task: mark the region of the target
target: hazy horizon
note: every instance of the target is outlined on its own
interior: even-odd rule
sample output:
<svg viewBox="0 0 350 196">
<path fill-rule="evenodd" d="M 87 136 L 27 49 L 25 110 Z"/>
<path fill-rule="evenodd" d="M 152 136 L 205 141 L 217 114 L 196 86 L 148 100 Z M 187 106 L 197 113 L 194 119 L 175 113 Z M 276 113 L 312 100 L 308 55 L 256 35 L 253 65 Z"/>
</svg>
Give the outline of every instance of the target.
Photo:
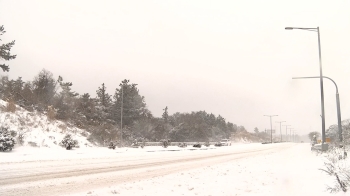
<svg viewBox="0 0 350 196">
<path fill-rule="evenodd" d="M 60 74 L 65 80 L 73 83 L 72 89 L 80 94 L 87 93 L 96 98 L 96 89 L 104 82 L 109 94 L 113 94 L 121 81 L 125 79 L 137 84 L 141 95 L 145 97 L 146 104 L 154 116 L 160 117 L 166 105 L 170 114 L 177 112 L 188 112 L 204 110 L 210 113 L 223 116 L 228 121 L 243 126 L 251 133 L 256 126 L 261 131 L 270 128 L 270 119 L 263 115 L 280 115 L 273 118 L 273 128 L 279 132 L 279 125 L 275 121 L 284 121 L 301 135 L 314 131 L 321 132 L 320 81 L 316 79 L 292 80 L 295 76 L 319 76 L 317 33 L 299 30 L 285 31 L 285 26 L 304 27 L 320 27 L 323 75 L 331 78 L 338 84 L 343 121 L 350 118 L 350 92 L 350 83 L 347 79 L 350 72 L 349 39 L 350 28 L 349 17 L 350 1 L 288 1 L 284 2 L 271 0 L 263 1 L 116 1 L 23 1 L 0 1 L 0 17 L 7 33 L 2 36 L 2 43 L 17 40 L 12 52 L 18 55 L 16 59 L 5 63 L 10 65 L 10 72 L 0 74 L 7 75 L 12 79 L 22 77 L 24 81 L 32 80 L 43 68 L 52 72 L 56 79 Z M 334 84 L 324 78 L 326 129 L 337 122 L 335 91 Z"/>
</svg>

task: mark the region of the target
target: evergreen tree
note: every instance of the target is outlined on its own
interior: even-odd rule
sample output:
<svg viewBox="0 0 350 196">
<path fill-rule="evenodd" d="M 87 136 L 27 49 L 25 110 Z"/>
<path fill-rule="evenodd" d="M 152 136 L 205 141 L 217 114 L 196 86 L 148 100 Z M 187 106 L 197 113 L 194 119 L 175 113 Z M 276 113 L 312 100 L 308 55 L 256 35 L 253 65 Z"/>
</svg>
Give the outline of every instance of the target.
<svg viewBox="0 0 350 196">
<path fill-rule="evenodd" d="M 162 115 L 162 117 L 165 123 L 169 122 L 168 121 L 169 116 L 168 113 L 168 108 L 167 105 L 165 109 L 163 109 L 164 111 Z"/>
<path fill-rule="evenodd" d="M 259 133 L 259 131 L 257 127 L 255 127 L 254 130 L 255 133 Z"/>
<path fill-rule="evenodd" d="M 83 93 L 78 100 L 76 112 L 76 114 L 79 118 L 76 120 L 79 122 L 76 122 L 77 125 L 82 128 L 87 127 L 90 125 L 94 126 L 97 125 L 100 117 L 95 108 L 95 104 L 93 100 L 88 93 Z"/>
<path fill-rule="evenodd" d="M 56 93 L 56 89 L 57 83 L 55 79 L 53 78 L 53 74 L 47 70 L 43 69 L 35 78 L 33 82 L 33 92 L 35 100 L 39 107 L 37 108 L 40 110 L 46 109 L 48 105 L 52 104 L 53 100 L 52 100 Z"/>
<path fill-rule="evenodd" d="M 86 116 L 84 117 L 88 120 L 93 119 L 93 110 L 94 106 L 93 102 L 88 93 L 84 93 L 80 98 L 79 104 L 77 110 L 77 112 L 81 115 Z"/>
<path fill-rule="evenodd" d="M 0 88 L 2 99 L 7 100 L 12 96 L 12 82 L 13 81 L 9 80 L 8 76 L 2 76 L 0 82 Z"/>
<path fill-rule="evenodd" d="M 10 53 L 11 49 L 15 44 L 15 40 L 14 40 L 10 42 L 5 44 L 1 44 L 0 47 L 0 60 L 3 60 L 8 61 L 16 58 L 16 55 L 13 55 Z M 5 64 L 0 64 L 0 69 L 1 67 L 4 72 L 8 72 L 9 70 L 9 66 Z M 5 31 L 3 26 L 4 25 L 0 26 L 0 36 L 7 32 Z M 2 41 L 1 38 L 0 41 Z"/>
<path fill-rule="evenodd" d="M 11 151 L 16 143 L 14 137 L 16 134 L 17 133 L 13 131 L 9 131 L 8 128 L 4 127 L 0 127 L 0 151 Z"/>
<path fill-rule="evenodd" d="M 100 88 L 99 86 L 97 92 L 96 90 L 97 95 L 95 107 L 95 111 L 98 116 L 94 116 L 97 118 L 94 118 L 96 122 L 100 125 L 103 125 L 108 122 L 110 124 L 115 124 L 115 120 L 117 119 L 114 119 L 112 114 L 111 113 L 111 106 L 112 108 L 111 99 L 111 95 L 108 94 L 106 90 L 107 89 L 104 83 L 103 83 Z"/>
<path fill-rule="evenodd" d="M 13 97 L 15 102 L 20 104 L 23 105 L 24 101 L 24 97 L 22 96 L 22 92 L 24 85 L 25 81 L 24 83 L 21 77 L 17 77 L 19 78 L 15 81 L 13 81 Z"/>
<path fill-rule="evenodd" d="M 62 90 L 59 95 L 65 99 L 69 99 L 73 97 L 75 97 L 79 94 L 75 92 L 74 93 L 71 89 L 72 84 L 73 86 L 72 82 L 63 82 L 63 79 L 60 75 L 57 81 L 59 84 Z"/>
<path fill-rule="evenodd" d="M 71 87 L 73 85 L 72 82 L 63 82 L 63 79 L 60 75 L 57 81 L 61 88 L 61 91 L 58 96 L 57 99 L 55 106 L 57 109 L 57 118 L 59 119 L 63 119 L 72 118 L 73 116 L 73 112 L 75 108 L 74 102 L 75 100 L 74 98 L 79 94 L 75 92 L 72 92 Z"/>
<path fill-rule="evenodd" d="M 102 106 L 107 107 L 108 107 L 111 101 L 111 95 L 110 95 L 106 92 L 106 88 L 104 82 L 100 88 L 99 86 L 97 92 L 96 90 L 97 96 L 97 98 Z"/>
<path fill-rule="evenodd" d="M 24 106 L 28 109 L 30 110 L 33 109 L 32 107 L 35 101 L 34 98 L 33 89 L 32 91 L 32 86 L 31 82 L 26 82 L 25 84 L 24 82 L 23 88 L 21 94 L 24 100 Z"/>
<path fill-rule="evenodd" d="M 152 118 L 151 112 L 147 109 L 144 97 L 140 95 L 136 84 L 129 84 L 129 80 L 124 79 L 120 84 L 120 89 L 117 88 L 115 93 L 113 97 L 114 98 L 113 109 L 113 116 L 112 118 L 117 120 L 118 123 L 122 116 L 123 126 L 131 127 L 134 122 L 146 118 Z"/>
</svg>

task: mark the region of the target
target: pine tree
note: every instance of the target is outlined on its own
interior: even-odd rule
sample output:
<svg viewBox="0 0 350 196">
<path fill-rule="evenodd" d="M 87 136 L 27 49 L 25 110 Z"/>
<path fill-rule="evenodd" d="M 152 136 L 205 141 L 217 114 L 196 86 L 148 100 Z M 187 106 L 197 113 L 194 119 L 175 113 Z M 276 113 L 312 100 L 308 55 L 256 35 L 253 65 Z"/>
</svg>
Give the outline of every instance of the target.
<svg viewBox="0 0 350 196">
<path fill-rule="evenodd" d="M 32 89 L 32 85 L 31 82 L 25 82 L 21 94 L 24 100 L 24 103 L 23 103 L 26 108 L 26 109 L 31 110 L 33 109 L 33 104 L 35 103 L 34 94 Z"/>
<path fill-rule="evenodd" d="M 4 60 L 7 61 L 12 60 L 16 58 L 16 55 L 13 55 L 10 53 L 11 49 L 15 44 L 15 40 L 14 40 L 10 42 L 5 44 L 1 44 L 0 47 L 0 60 Z M 2 68 L 4 72 L 8 72 L 9 70 L 9 66 L 5 64 L 0 64 L 0 68 Z M 7 32 L 5 31 L 3 26 L 4 25 L 0 26 L 0 36 Z M 1 38 L 0 41 L 2 41 Z"/>
<path fill-rule="evenodd" d="M 95 105 L 92 98 L 89 97 L 91 96 L 87 93 L 82 94 L 78 100 L 78 102 L 76 112 L 76 116 L 79 118 L 76 118 L 76 123 L 80 128 L 87 127 L 88 125 L 92 125 L 96 124 L 94 122 L 98 116 L 98 114 L 95 110 Z"/>
<path fill-rule="evenodd" d="M 131 127 L 133 124 L 133 122 L 140 120 L 144 118 L 152 118 L 151 112 L 147 109 L 144 97 L 140 95 L 136 84 L 129 84 L 129 80 L 124 79 L 120 84 L 120 89 L 117 88 L 115 93 L 113 97 L 114 98 L 113 109 L 113 117 L 118 123 L 122 114 L 123 127 Z M 131 133 L 125 133 L 130 134 Z"/>
<path fill-rule="evenodd" d="M 61 96 L 66 99 L 71 99 L 69 98 L 75 97 L 79 94 L 75 92 L 74 93 L 71 89 L 72 84 L 73 86 L 72 82 L 63 82 L 63 79 L 60 75 L 57 82 L 59 83 L 59 84 L 62 90 L 60 93 Z"/>
<path fill-rule="evenodd" d="M 57 109 L 57 118 L 60 119 L 65 119 L 73 117 L 73 112 L 75 108 L 74 102 L 75 100 L 74 98 L 79 94 L 75 92 L 72 92 L 71 87 L 73 85 L 72 82 L 63 82 L 63 79 L 60 75 L 57 81 L 61 88 L 61 91 L 58 96 L 57 99 L 55 106 Z"/>
<path fill-rule="evenodd" d="M 37 109 L 42 110 L 46 109 L 48 105 L 51 105 L 53 101 L 53 97 L 55 96 L 57 83 L 55 79 L 53 78 L 53 74 L 47 70 L 43 69 L 35 78 L 33 82 L 33 92 L 35 99 L 36 104 L 38 104 L 39 108 Z"/>
<path fill-rule="evenodd" d="M 110 96 L 107 92 L 107 89 L 104 83 L 96 90 L 97 96 L 96 100 L 97 100 L 95 107 L 96 113 L 99 116 L 96 116 L 95 120 L 99 125 L 103 125 L 102 126 L 101 128 L 102 130 L 106 123 L 115 123 L 115 118 L 114 120 L 111 114 L 111 94 Z M 110 121 L 112 122 L 107 122 Z"/>
<path fill-rule="evenodd" d="M 17 103 L 23 104 L 24 100 L 24 99 L 21 93 L 22 93 L 23 87 L 24 87 L 24 83 L 21 77 L 17 77 L 19 78 L 17 80 L 13 82 L 13 93 L 14 101 Z"/>
<path fill-rule="evenodd" d="M 97 92 L 96 90 L 97 96 L 97 98 L 102 106 L 107 107 L 108 107 L 111 101 L 111 95 L 110 95 L 106 92 L 106 88 L 104 82 L 100 88 L 99 86 Z"/>
<path fill-rule="evenodd" d="M 165 123 L 169 122 L 168 121 L 169 116 L 168 113 L 168 108 L 167 105 L 165 109 L 163 109 L 164 111 L 162 115 L 162 117 Z"/>
</svg>

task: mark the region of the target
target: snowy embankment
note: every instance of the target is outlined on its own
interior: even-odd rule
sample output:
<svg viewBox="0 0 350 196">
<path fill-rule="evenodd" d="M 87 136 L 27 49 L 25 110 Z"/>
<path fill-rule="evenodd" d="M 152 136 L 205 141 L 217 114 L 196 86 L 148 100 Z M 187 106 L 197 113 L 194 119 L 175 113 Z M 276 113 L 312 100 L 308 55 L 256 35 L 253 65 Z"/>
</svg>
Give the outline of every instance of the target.
<svg viewBox="0 0 350 196">
<path fill-rule="evenodd" d="M 86 139 L 89 134 L 83 130 L 73 126 L 69 126 L 68 124 L 61 121 L 55 120 L 49 120 L 46 115 L 40 113 L 35 111 L 34 112 L 30 112 L 16 105 L 16 111 L 12 113 L 13 112 L 4 112 L 7 102 L 0 100 L 0 105 L 2 112 L 0 112 L 0 119 L 1 125 L 9 128 L 9 130 L 17 132 L 17 135 L 23 134 L 23 146 L 41 147 L 56 148 L 61 148 L 59 145 L 65 135 L 69 133 L 73 136 L 73 139 L 77 140 L 81 148 L 94 146 Z M 16 147 L 20 146 L 20 141 L 18 141 Z"/>
</svg>

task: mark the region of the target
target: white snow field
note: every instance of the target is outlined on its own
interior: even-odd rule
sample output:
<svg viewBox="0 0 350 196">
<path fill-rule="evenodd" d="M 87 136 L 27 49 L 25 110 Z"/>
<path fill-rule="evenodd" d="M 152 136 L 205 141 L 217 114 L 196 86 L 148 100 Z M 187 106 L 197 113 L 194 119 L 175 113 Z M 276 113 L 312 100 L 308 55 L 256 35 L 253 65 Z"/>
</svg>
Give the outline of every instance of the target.
<svg viewBox="0 0 350 196">
<path fill-rule="evenodd" d="M 118 148 L 114 150 L 105 148 L 91 147 L 81 148 L 68 151 L 62 148 L 44 148 L 22 147 L 16 148 L 11 152 L 0 154 L 0 195 L 85 195 L 89 196 L 118 195 L 150 195 L 155 196 L 174 195 L 203 195 L 207 196 L 226 195 L 259 195 L 294 196 L 347 195 L 342 192 L 331 194 L 326 191 L 326 187 L 333 184 L 333 180 L 319 169 L 323 167 L 323 157 L 310 151 L 310 144 L 280 143 L 278 144 L 237 144 L 226 147 L 204 147 L 197 149 L 190 147 L 186 148 L 170 147 L 166 149 L 161 147 L 129 148 Z"/>
</svg>

